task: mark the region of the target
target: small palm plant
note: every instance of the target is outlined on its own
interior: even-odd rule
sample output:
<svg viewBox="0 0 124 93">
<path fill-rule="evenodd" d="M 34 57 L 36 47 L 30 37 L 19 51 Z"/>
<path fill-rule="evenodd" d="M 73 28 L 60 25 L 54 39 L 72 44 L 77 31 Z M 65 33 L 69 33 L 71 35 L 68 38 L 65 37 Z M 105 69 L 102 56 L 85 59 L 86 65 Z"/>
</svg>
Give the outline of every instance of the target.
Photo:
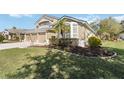
<svg viewBox="0 0 124 93">
<path fill-rule="evenodd" d="M 61 34 L 62 38 L 65 38 L 65 33 L 68 33 L 70 31 L 70 27 L 67 23 L 67 20 L 65 19 L 61 20 L 60 20 L 55 24 L 54 28 L 55 32 L 59 33 L 58 34 L 58 37 L 59 39 Z"/>
</svg>

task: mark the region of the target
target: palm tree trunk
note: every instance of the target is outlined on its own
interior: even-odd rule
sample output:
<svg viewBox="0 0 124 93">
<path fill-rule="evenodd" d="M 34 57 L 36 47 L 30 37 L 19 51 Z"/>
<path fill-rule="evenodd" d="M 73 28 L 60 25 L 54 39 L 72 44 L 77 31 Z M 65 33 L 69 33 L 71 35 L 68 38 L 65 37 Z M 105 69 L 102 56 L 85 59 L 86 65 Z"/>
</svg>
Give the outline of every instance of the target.
<svg viewBox="0 0 124 93">
<path fill-rule="evenodd" d="M 62 38 L 64 38 L 64 34 L 62 29 L 61 32 Z"/>
</svg>

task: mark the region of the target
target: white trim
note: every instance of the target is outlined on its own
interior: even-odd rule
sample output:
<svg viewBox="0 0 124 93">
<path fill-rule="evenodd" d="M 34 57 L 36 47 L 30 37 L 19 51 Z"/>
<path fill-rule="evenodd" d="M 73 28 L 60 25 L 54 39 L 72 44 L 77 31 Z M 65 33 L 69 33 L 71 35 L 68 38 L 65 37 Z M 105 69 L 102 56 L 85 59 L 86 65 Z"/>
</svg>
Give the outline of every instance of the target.
<svg viewBox="0 0 124 93">
<path fill-rule="evenodd" d="M 74 22 L 70 22 L 70 25 L 71 29 L 70 34 L 71 36 L 69 37 L 74 38 L 79 38 L 79 34 L 78 27 L 78 23 Z M 74 31 L 73 33 L 74 29 L 73 31 L 73 25 L 76 24 L 77 26 L 77 37 L 74 37 Z"/>
<path fill-rule="evenodd" d="M 73 38 L 73 36 L 72 25 L 73 25 L 71 21 L 70 23 L 70 29 L 71 27 L 70 32 L 70 37 Z"/>
<path fill-rule="evenodd" d="M 27 37 L 25 33 L 24 35 L 24 41 L 28 40 L 27 39 Z"/>
<path fill-rule="evenodd" d="M 46 31 L 45 36 L 45 40 L 46 44 L 49 44 L 48 33 Z"/>
</svg>

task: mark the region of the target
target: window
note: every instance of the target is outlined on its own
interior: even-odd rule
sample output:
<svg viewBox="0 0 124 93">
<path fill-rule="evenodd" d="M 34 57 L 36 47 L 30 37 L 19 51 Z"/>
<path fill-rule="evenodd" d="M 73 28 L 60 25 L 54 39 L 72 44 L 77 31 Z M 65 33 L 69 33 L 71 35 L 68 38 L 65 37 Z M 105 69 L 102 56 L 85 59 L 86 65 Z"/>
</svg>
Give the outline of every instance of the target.
<svg viewBox="0 0 124 93">
<path fill-rule="evenodd" d="M 70 38 L 70 33 L 68 32 L 66 33 L 65 34 L 65 38 Z"/>
<path fill-rule="evenodd" d="M 41 24 L 39 28 L 41 30 L 39 31 L 45 32 L 45 31 L 50 29 L 52 26 L 50 22 L 45 22 Z"/>
<path fill-rule="evenodd" d="M 71 31 L 72 35 L 71 33 L 72 36 L 70 37 L 74 38 L 78 38 L 78 24 L 74 22 L 73 22 L 71 26 Z"/>
</svg>

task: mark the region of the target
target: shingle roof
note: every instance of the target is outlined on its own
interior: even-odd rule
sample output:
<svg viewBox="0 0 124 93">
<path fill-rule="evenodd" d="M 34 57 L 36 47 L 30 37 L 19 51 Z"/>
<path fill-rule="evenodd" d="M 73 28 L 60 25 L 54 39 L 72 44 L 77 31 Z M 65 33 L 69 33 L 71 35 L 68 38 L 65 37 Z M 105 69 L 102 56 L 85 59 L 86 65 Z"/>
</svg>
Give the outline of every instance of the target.
<svg viewBox="0 0 124 93">
<path fill-rule="evenodd" d="M 46 17 L 44 18 L 49 18 L 58 20 L 60 18 L 57 17 L 45 14 L 39 18 L 35 23 L 35 24 L 39 22 L 41 19 L 41 18 Z"/>
<path fill-rule="evenodd" d="M 7 29 L 8 32 L 13 33 L 28 34 L 30 34 L 37 33 L 35 30 L 36 29 L 18 29 L 12 30 L 14 29 Z M 43 31 L 39 31 L 38 33 L 46 33 Z"/>
<path fill-rule="evenodd" d="M 34 29 L 7 29 L 8 32 L 13 33 L 22 33 L 27 32 L 25 33 L 30 32 L 34 32 L 36 30 Z"/>
<path fill-rule="evenodd" d="M 88 22 L 80 19 L 78 19 L 74 17 L 64 15 L 64 16 L 61 17 L 60 19 L 61 19 L 65 18 L 74 20 L 82 23 L 82 22 L 86 23 L 84 22 Z"/>
</svg>

